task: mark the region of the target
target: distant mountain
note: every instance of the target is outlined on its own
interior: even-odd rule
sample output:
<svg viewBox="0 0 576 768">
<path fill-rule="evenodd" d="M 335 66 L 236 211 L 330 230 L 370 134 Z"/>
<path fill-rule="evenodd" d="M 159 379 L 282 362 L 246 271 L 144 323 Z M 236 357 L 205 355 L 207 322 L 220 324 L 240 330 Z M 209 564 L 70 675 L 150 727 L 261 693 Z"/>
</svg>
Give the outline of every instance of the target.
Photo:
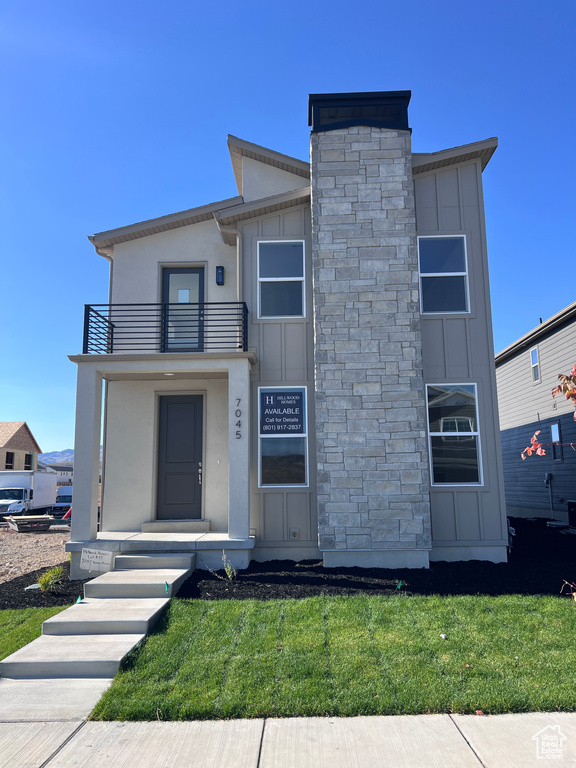
<svg viewBox="0 0 576 768">
<path fill-rule="evenodd" d="M 40 454 L 38 457 L 41 462 L 48 465 L 57 464 L 69 464 L 73 463 L 74 457 L 74 449 L 66 449 L 62 451 L 56 451 Z"/>
<path fill-rule="evenodd" d="M 74 458 L 74 449 L 66 449 L 62 451 L 54 451 L 45 453 L 38 456 L 40 462 L 48 465 L 57 464 L 73 464 Z M 100 446 L 100 460 L 102 460 L 102 446 Z"/>
</svg>

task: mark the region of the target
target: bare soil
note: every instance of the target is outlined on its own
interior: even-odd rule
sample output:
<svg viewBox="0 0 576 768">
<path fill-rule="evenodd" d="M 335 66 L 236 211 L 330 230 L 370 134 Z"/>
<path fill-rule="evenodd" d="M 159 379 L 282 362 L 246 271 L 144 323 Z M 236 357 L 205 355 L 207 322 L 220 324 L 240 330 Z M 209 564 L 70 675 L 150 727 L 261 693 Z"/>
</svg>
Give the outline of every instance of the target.
<svg viewBox="0 0 576 768">
<path fill-rule="evenodd" d="M 391 595 L 399 590 L 410 595 L 426 594 L 522 594 L 559 595 L 564 581 L 576 581 L 576 535 L 549 528 L 544 520 L 516 520 L 511 521 L 517 532 L 508 563 L 496 564 L 479 561 L 452 563 L 433 563 L 429 569 L 396 569 L 324 568 L 321 561 L 307 561 L 296 563 L 290 561 L 252 562 L 248 569 L 238 572 L 237 577 L 229 581 L 222 570 L 216 575 L 206 571 L 195 571 L 179 590 L 178 597 L 209 600 L 230 599 L 259 599 L 302 598 L 315 595 L 345 595 L 366 594 Z M 84 581 L 69 581 L 69 564 L 63 552 L 67 534 L 60 529 L 53 529 L 48 533 L 17 534 L 0 531 L 0 609 L 69 605 L 82 595 Z M 25 590 L 49 567 L 58 564 L 63 566 L 63 579 L 52 593 L 43 593 L 39 590 Z"/>
</svg>

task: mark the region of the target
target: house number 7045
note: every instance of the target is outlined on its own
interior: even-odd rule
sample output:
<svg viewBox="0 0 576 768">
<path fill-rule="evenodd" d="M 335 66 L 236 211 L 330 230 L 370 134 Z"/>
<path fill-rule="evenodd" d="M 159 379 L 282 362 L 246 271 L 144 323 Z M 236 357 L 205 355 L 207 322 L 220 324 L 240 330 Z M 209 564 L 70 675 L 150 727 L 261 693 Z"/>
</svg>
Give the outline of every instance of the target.
<svg viewBox="0 0 576 768">
<path fill-rule="evenodd" d="M 240 406 L 241 402 L 241 398 L 236 398 L 236 409 L 234 413 L 234 416 L 237 420 L 235 424 L 237 428 L 235 435 L 236 439 L 241 439 L 242 435 L 241 428 L 241 420 L 242 412 Z"/>
</svg>

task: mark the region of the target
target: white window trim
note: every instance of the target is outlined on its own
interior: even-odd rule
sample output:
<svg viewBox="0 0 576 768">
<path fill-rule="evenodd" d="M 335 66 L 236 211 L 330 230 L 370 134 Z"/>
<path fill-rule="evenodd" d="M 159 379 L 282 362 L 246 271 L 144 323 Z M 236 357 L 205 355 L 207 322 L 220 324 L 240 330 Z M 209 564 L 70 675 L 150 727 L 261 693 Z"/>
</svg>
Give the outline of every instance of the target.
<svg viewBox="0 0 576 768">
<path fill-rule="evenodd" d="M 538 345 L 530 349 L 530 362 L 531 368 L 532 384 L 537 384 L 541 382 L 541 366 Z M 532 353 L 536 351 L 536 365 L 532 361 Z M 538 372 L 538 376 L 536 379 L 534 376 L 534 369 L 537 368 Z"/>
<path fill-rule="evenodd" d="M 478 388 L 476 382 L 436 382 L 426 384 L 426 411 L 429 455 L 430 475 L 431 486 L 440 488 L 453 487 L 457 488 L 472 487 L 479 487 L 484 485 L 481 443 L 478 402 Z M 477 430 L 473 432 L 431 432 L 430 428 L 429 411 L 429 400 L 428 391 L 430 387 L 444 387 L 449 387 L 470 386 L 474 387 L 475 402 Z M 434 482 L 434 473 L 432 449 L 432 437 L 447 437 L 468 437 L 475 436 L 477 440 L 478 467 L 479 481 L 475 483 L 438 483 Z"/>
<path fill-rule="evenodd" d="M 306 282 L 305 278 L 306 272 L 306 251 L 305 240 L 300 239 L 270 240 L 261 239 L 257 241 L 257 317 L 264 320 L 284 318 L 289 319 L 298 319 L 306 317 Z M 270 244 L 275 243 L 289 244 L 290 243 L 302 243 L 302 277 L 260 278 L 260 243 Z M 262 316 L 260 304 L 260 284 L 264 282 L 302 282 L 302 315 L 270 315 Z"/>
<path fill-rule="evenodd" d="M 308 409 L 307 386 L 262 386 L 258 388 L 258 486 L 260 489 L 281 488 L 304 488 L 309 487 L 310 482 L 309 471 L 309 451 L 308 428 Z M 290 391 L 288 390 L 302 391 L 304 395 L 304 406 L 305 410 L 304 429 L 303 433 L 294 434 L 292 437 L 296 438 L 304 438 L 305 452 L 305 474 L 306 482 L 303 484 L 284 484 L 278 485 L 262 484 L 261 438 L 271 439 L 291 437 L 290 435 L 281 434 L 283 435 L 264 434 L 260 431 L 261 417 L 261 399 L 260 395 L 261 391 Z"/>
<path fill-rule="evenodd" d="M 467 236 L 464 234 L 441 234 L 439 235 L 425 235 L 417 236 L 418 256 L 419 283 L 420 301 L 420 311 L 422 315 L 462 315 L 471 313 L 469 282 L 469 276 L 467 252 Z M 464 249 L 465 271 L 461 272 L 422 273 L 420 270 L 420 240 L 439 239 L 454 239 L 457 238 L 464 240 Z M 466 310 L 436 312 L 424 311 L 423 304 L 422 279 L 430 277 L 457 277 L 465 277 L 465 286 Z"/>
</svg>

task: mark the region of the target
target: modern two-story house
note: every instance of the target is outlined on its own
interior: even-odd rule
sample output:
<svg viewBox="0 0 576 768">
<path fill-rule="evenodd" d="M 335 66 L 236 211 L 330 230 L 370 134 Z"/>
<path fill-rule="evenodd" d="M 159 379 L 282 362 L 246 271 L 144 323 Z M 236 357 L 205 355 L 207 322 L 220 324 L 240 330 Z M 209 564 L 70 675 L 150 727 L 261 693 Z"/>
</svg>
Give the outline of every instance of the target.
<svg viewBox="0 0 576 768">
<path fill-rule="evenodd" d="M 219 567 L 223 550 L 238 568 L 252 560 L 323 558 L 326 565 L 428 567 L 430 560 L 506 559 L 507 541 L 499 440 L 481 175 L 497 146 L 496 138 L 426 154 L 412 153 L 408 114 L 409 92 L 310 95 L 311 163 L 229 136 L 228 143 L 238 196 L 91 236 L 96 253 L 110 262 L 110 303 L 86 306 L 83 352 L 70 358 L 78 365 L 74 508 L 71 544 L 73 578 L 85 575 L 79 566 L 83 546 L 122 551 L 195 550 L 199 567 Z M 101 512 L 98 522 L 98 477 L 102 422 L 104 444 Z"/>
</svg>

